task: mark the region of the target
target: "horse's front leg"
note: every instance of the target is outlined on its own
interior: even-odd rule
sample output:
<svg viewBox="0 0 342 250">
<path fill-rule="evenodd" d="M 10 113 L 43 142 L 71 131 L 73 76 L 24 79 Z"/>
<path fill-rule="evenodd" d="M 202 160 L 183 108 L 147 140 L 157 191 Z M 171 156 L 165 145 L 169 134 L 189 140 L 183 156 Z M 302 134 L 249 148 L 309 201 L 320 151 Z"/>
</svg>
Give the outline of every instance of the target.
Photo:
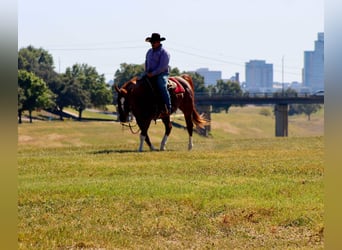
<svg viewBox="0 0 342 250">
<path fill-rule="evenodd" d="M 146 142 L 148 146 L 149 146 L 151 151 L 155 151 L 156 150 L 152 143 L 151 142 L 149 137 L 148 134 L 144 135 L 141 132 L 140 137 L 140 142 L 138 150 L 140 152 L 144 151 L 143 150 L 143 146 L 144 142 Z"/>
<path fill-rule="evenodd" d="M 151 142 L 149 137 L 147 131 L 150 125 L 150 122 L 152 121 L 147 121 L 145 122 L 138 122 L 138 124 L 141 130 L 140 137 L 140 142 L 139 146 L 138 151 L 141 152 L 143 151 L 143 147 L 144 141 L 146 142 L 152 152 L 153 150 L 154 152 L 155 148 Z"/>
<path fill-rule="evenodd" d="M 170 116 L 165 116 L 167 117 L 163 117 L 162 120 L 165 127 L 165 133 L 163 138 L 161 142 L 160 149 L 160 151 L 165 151 L 166 149 L 166 145 L 167 141 L 172 129 L 172 125 L 170 121 Z"/>
</svg>

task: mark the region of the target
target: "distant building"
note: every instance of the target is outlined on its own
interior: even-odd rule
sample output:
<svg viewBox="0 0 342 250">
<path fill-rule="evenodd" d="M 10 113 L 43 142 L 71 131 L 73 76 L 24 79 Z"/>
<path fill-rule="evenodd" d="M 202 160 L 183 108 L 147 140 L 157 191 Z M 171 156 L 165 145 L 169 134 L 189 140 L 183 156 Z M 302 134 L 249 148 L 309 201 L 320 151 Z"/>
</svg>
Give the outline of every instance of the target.
<svg viewBox="0 0 342 250">
<path fill-rule="evenodd" d="M 201 68 L 194 71 L 197 73 L 203 77 L 204 77 L 204 83 L 206 86 L 211 85 L 215 85 L 217 81 L 218 80 L 222 79 L 222 72 L 220 71 L 212 71 L 207 68 Z"/>
<path fill-rule="evenodd" d="M 314 51 L 304 51 L 304 58 L 303 81 L 303 85 L 309 88 L 313 92 L 324 89 L 324 33 L 320 32 L 322 33 L 318 33 L 318 38 L 315 42 L 315 47 Z"/>
<path fill-rule="evenodd" d="M 239 74 L 240 73 L 236 72 L 235 75 L 230 78 L 229 81 L 233 82 L 240 83 Z"/>
<path fill-rule="evenodd" d="M 264 60 L 250 60 L 250 61 L 246 63 L 245 74 L 246 72 L 246 88 L 250 91 L 267 91 L 272 89 L 273 87 L 273 64 L 269 64 Z"/>
</svg>

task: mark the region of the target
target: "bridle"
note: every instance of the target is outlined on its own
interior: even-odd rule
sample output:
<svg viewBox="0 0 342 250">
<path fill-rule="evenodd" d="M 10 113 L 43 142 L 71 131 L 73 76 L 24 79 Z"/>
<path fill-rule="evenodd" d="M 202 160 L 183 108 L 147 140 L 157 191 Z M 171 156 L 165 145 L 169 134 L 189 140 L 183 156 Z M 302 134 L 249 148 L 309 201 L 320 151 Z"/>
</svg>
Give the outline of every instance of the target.
<svg viewBox="0 0 342 250">
<path fill-rule="evenodd" d="M 136 134 L 140 132 L 140 128 L 139 127 L 137 131 L 133 131 L 133 128 L 137 126 L 137 123 L 133 124 L 135 125 L 130 125 L 133 123 L 129 122 L 120 122 L 120 124 L 124 127 L 129 127 L 130 130 L 132 134 Z"/>
</svg>

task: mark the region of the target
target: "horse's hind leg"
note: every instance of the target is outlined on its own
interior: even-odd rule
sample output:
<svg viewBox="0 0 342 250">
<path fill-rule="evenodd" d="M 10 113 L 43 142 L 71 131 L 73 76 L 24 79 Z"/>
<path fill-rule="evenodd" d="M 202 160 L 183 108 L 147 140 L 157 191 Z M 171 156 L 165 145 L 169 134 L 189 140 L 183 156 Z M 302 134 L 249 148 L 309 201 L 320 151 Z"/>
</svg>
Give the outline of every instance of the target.
<svg viewBox="0 0 342 250">
<path fill-rule="evenodd" d="M 148 134 L 146 134 L 145 141 L 149 147 L 151 151 L 155 151 L 156 150 L 152 143 L 151 142 L 149 137 Z"/>
<path fill-rule="evenodd" d="M 172 129 L 172 125 L 170 121 L 170 116 L 166 116 L 162 118 L 163 124 L 164 122 L 165 129 L 165 133 L 163 138 L 161 142 L 160 149 L 160 151 L 165 151 L 166 149 L 166 145 L 168 138 L 168 137 L 170 134 Z"/>
<path fill-rule="evenodd" d="M 184 115 L 185 117 L 186 125 L 189 136 L 188 149 L 188 150 L 192 150 L 193 146 L 193 141 L 192 137 L 193 131 L 193 124 L 192 120 L 191 115 Z"/>
</svg>

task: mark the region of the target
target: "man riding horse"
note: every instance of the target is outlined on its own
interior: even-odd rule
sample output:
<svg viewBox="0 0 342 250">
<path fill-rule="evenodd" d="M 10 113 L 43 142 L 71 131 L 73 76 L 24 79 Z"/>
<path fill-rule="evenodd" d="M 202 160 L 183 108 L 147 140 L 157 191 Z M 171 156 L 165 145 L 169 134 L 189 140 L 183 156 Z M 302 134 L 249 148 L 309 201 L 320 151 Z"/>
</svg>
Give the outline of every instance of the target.
<svg viewBox="0 0 342 250">
<path fill-rule="evenodd" d="M 162 98 L 165 105 L 164 111 L 166 115 L 172 114 L 171 98 L 167 87 L 169 72 L 169 67 L 170 55 L 165 49 L 160 42 L 166 40 L 164 37 L 160 37 L 160 34 L 156 33 L 152 33 L 151 37 L 148 37 L 144 40 L 151 43 L 152 48 L 148 50 L 146 55 L 145 66 L 145 73 L 149 79 L 153 79 L 152 78 L 156 80 L 157 86 Z"/>
<path fill-rule="evenodd" d="M 148 131 L 151 121 L 161 118 L 165 128 L 165 133 L 160 145 L 161 152 L 166 149 L 166 144 L 172 128 L 172 124 L 170 120 L 170 114 L 178 109 L 182 111 L 184 115 L 187 129 L 189 135 L 188 148 L 190 151 L 193 146 L 192 137 L 194 124 L 199 127 L 203 128 L 207 121 L 196 111 L 194 96 L 194 86 L 191 76 L 184 74 L 180 76 L 169 77 L 169 63 L 170 55 L 162 46 L 160 42 L 166 40 L 157 33 L 153 33 L 151 37 L 147 37 L 146 41 L 151 43 L 152 48 L 147 51 L 145 65 L 145 76 L 141 77 L 135 77 L 121 86 L 121 89 L 115 84 L 115 89 L 118 94 L 118 108 L 119 118 L 122 123 L 127 122 L 130 113 L 133 113 L 140 130 L 140 142 L 138 151 L 143 151 L 143 145 L 145 141 L 152 151 L 155 149 L 149 138 Z M 164 107 L 160 108 L 160 97 L 157 97 L 156 92 L 159 92 L 162 98 Z M 168 83 L 170 85 L 171 97 L 168 89 Z M 154 91 L 155 85 L 159 91 Z"/>
</svg>

